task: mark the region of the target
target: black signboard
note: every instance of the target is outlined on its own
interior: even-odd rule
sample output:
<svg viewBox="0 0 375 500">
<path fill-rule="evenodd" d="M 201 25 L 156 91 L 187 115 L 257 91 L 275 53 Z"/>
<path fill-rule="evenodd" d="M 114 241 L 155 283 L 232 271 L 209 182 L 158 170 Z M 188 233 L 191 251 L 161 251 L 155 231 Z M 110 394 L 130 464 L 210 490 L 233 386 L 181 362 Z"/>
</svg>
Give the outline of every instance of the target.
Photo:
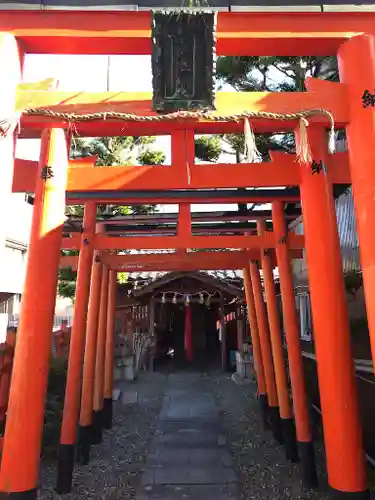
<svg viewBox="0 0 375 500">
<path fill-rule="evenodd" d="M 216 49 L 215 23 L 216 16 L 212 13 L 191 13 L 187 10 L 177 13 L 154 13 L 152 20 L 152 62 L 153 84 L 153 107 L 154 111 L 169 112 L 181 110 L 213 109 L 215 88 L 214 81 L 214 76 Z"/>
</svg>

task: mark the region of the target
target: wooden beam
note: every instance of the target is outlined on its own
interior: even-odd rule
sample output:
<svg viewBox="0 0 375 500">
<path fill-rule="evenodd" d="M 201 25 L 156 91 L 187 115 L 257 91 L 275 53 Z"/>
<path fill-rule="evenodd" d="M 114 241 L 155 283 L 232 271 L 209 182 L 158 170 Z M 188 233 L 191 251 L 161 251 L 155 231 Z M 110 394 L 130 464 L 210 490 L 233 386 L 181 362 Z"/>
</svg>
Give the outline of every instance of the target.
<svg viewBox="0 0 375 500">
<path fill-rule="evenodd" d="M 240 251 L 232 252 L 228 251 L 218 252 L 207 252 L 156 254 L 143 254 L 113 255 L 107 254 L 103 256 L 103 261 L 110 269 L 129 272 L 143 271 L 211 270 L 220 270 L 241 269 L 247 265 L 250 260 L 259 258 L 260 254 L 258 249 L 254 249 L 247 251 Z M 60 268 L 67 267 L 77 270 L 78 256 L 62 256 L 60 262 Z M 289 254 L 292 259 L 302 258 L 302 249 L 290 249 Z M 271 250 L 272 256 L 275 252 Z"/>
<path fill-rule="evenodd" d="M 199 249 L 220 248 L 236 248 L 240 249 L 247 248 L 251 249 L 270 248 L 275 248 L 276 242 L 274 234 L 270 232 L 266 232 L 263 236 L 193 236 L 189 237 L 167 236 L 153 236 L 127 237 L 125 238 L 96 235 L 93 243 L 96 249 L 102 250 L 151 249 L 162 249 L 195 248 Z M 62 248 L 79 250 L 80 244 L 80 234 L 74 234 L 73 236 L 63 238 Z M 294 249 L 299 249 L 304 247 L 304 237 L 291 233 L 288 240 L 289 248 Z"/>
<path fill-rule="evenodd" d="M 178 164 L 170 166 L 129 166 L 92 168 L 89 172 L 88 166 L 94 166 L 95 161 L 94 157 L 77 160 L 70 160 L 67 188 L 68 192 L 80 191 L 155 190 L 220 188 L 241 187 L 263 187 L 296 186 L 300 184 L 300 171 L 294 155 L 277 152 L 271 152 L 271 162 L 256 164 L 199 164 L 190 166 L 190 185 L 186 165 L 182 170 Z M 13 192 L 34 192 L 35 188 L 37 162 L 17 159 L 14 171 Z M 326 166 L 333 184 L 350 184 L 348 154 L 344 152 L 330 155 Z M 86 160 L 87 164 L 83 165 Z"/>
<path fill-rule="evenodd" d="M 24 192 L 31 193 L 35 192 L 36 177 L 38 166 L 38 161 L 35 161 L 15 158 L 12 190 L 13 193 Z M 94 167 L 97 160 L 97 155 L 78 159 L 70 159 L 69 163 L 70 173 L 73 169 L 80 168 Z"/>
<path fill-rule="evenodd" d="M 98 204 L 131 205 L 140 205 L 144 204 L 157 205 L 179 204 L 181 202 L 193 204 L 237 204 L 242 202 L 263 204 L 273 201 L 277 198 L 271 194 L 267 197 L 257 194 L 257 190 L 246 191 L 236 198 L 226 195 L 224 190 L 220 196 L 203 198 L 197 195 L 193 192 L 188 196 L 185 195 L 181 196 L 178 191 L 173 193 L 173 196 L 165 196 L 149 191 L 142 192 L 142 196 L 131 196 L 132 191 L 118 192 L 118 196 L 106 196 L 106 192 L 102 193 L 98 192 L 95 201 Z M 91 198 L 84 192 L 67 192 L 66 204 L 71 205 L 82 205 Z M 300 201 L 300 196 L 291 194 L 286 190 L 285 195 L 277 196 L 278 200 L 291 203 Z"/>
<path fill-rule="evenodd" d="M 216 110 L 211 115 L 222 116 L 242 113 L 247 110 L 277 113 L 293 113 L 303 110 L 322 108 L 330 111 L 333 115 L 337 126 L 344 126 L 349 121 L 345 88 L 343 84 L 331 82 L 324 92 L 218 92 L 216 99 Z M 133 113 L 140 116 L 156 116 L 152 109 L 152 94 L 145 92 L 106 92 L 102 93 L 45 91 L 21 91 L 17 92 L 17 110 L 28 108 L 47 108 L 53 111 L 80 114 L 103 112 Z M 140 123 L 119 121 L 109 119 L 99 122 L 75 123 L 75 130 L 80 136 L 139 135 L 168 134 L 174 129 L 181 128 L 181 124 L 178 120 L 171 122 L 156 122 Z M 197 133 L 223 133 L 229 130 L 243 132 L 243 122 L 213 122 L 201 119 L 190 121 L 190 128 Z M 272 132 L 276 130 L 292 130 L 296 125 L 296 121 L 286 120 L 272 120 L 252 117 L 251 121 L 255 132 Z M 47 127 L 63 126 L 67 128 L 71 125 L 68 121 L 62 122 L 50 117 L 32 116 L 22 116 L 21 124 L 23 128 L 40 130 Z M 330 126 L 327 116 L 317 115 L 308 120 Z"/>
<path fill-rule="evenodd" d="M 274 55 L 275 46 L 279 55 L 297 56 L 318 55 L 322 56 L 335 55 L 340 45 L 349 38 L 366 32 L 374 33 L 375 14 L 371 12 L 341 12 L 337 13 L 295 12 L 289 14 L 284 12 L 219 12 L 217 22 L 217 54 L 222 55 Z M 150 13 L 146 11 L 133 12 L 129 11 L 104 12 L 96 11 L 45 11 L 22 11 L 0 11 L 0 31 L 12 33 L 21 40 L 25 52 L 41 53 L 80 54 L 151 54 L 151 22 Z"/>
</svg>

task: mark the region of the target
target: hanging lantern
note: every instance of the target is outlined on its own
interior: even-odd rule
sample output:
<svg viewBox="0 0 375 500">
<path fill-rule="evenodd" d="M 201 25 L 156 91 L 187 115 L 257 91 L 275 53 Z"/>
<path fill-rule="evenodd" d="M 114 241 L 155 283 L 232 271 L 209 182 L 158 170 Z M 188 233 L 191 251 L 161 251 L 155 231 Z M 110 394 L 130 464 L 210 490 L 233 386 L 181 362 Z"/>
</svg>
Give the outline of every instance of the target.
<svg viewBox="0 0 375 500">
<path fill-rule="evenodd" d="M 161 304 L 165 304 L 166 302 L 166 297 L 165 293 L 163 293 L 161 302 L 163 303 Z"/>
<path fill-rule="evenodd" d="M 209 294 L 206 300 L 206 306 L 209 307 L 211 303 L 210 295 Z"/>
<path fill-rule="evenodd" d="M 203 293 L 200 293 L 199 296 L 199 302 L 200 304 L 204 304 L 204 297 Z"/>
<path fill-rule="evenodd" d="M 185 300 L 185 306 L 188 306 L 190 303 L 190 296 L 188 295 L 186 295 Z"/>
<path fill-rule="evenodd" d="M 173 305 L 174 304 L 177 304 L 177 294 L 175 294 L 172 300 Z"/>
</svg>

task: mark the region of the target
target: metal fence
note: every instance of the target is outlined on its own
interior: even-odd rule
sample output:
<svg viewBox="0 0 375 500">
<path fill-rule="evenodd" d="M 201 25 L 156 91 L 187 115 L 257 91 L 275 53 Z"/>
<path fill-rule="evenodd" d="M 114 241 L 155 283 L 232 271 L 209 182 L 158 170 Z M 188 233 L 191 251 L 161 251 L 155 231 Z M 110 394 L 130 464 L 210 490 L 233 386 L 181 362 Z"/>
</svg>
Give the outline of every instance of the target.
<svg viewBox="0 0 375 500">
<path fill-rule="evenodd" d="M 55 315 L 54 318 L 53 323 L 53 327 L 54 329 L 60 327 L 64 324 L 68 326 L 72 326 L 73 317 L 72 315 L 68 315 L 64 316 L 60 315 Z M 8 327 L 14 327 L 14 328 L 18 327 L 20 314 L 9 314 L 8 317 Z"/>
</svg>

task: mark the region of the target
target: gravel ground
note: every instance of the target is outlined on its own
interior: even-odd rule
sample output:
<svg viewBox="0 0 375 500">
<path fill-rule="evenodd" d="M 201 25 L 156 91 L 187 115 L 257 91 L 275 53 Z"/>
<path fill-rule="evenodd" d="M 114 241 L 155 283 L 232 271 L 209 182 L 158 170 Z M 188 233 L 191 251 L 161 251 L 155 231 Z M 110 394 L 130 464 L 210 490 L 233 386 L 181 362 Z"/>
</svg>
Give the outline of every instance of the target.
<svg viewBox="0 0 375 500">
<path fill-rule="evenodd" d="M 328 498 L 328 491 L 322 440 L 318 439 L 315 443 L 315 448 L 319 482 L 319 489 L 314 491 L 304 489 L 301 484 L 298 464 L 292 464 L 285 459 L 283 448 L 275 443 L 270 432 L 264 432 L 259 418 L 258 403 L 255 384 L 237 385 L 226 373 L 212 377 L 213 385 L 222 418 L 224 428 L 227 432 L 229 444 L 236 463 L 241 485 L 242 499 L 247 500 L 301 500 L 323 500 Z M 370 482 L 374 484 L 373 478 L 374 474 L 371 468 L 369 472 Z"/>
<path fill-rule="evenodd" d="M 105 431 L 103 442 L 99 445 L 92 447 L 90 466 L 81 467 L 77 465 L 74 476 L 72 493 L 61 496 L 54 491 L 56 480 L 56 464 L 42 464 L 41 487 L 38 497 L 43 500 L 54 500 L 62 498 L 66 500 L 78 500 L 99 499 L 104 500 L 135 499 L 135 490 L 144 467 L 147 451 L 147 444 L 152 436 L 156 417 L 160 411 L 162 398 L 167 377 L 159 373 L 151 373 L 143 372 L 136 382 L 123 384 L 123 393 L 130 402 L 126 404 L 114 403 L 114 423 L 112 431 Z"/>
<path fill-rule="evenodd" d="M 160 412 L 163 393 L 173 380 L 173 374 L 169 375 L 158 373 L 142 373 L 139 379 L 134 383 L 123 385 L 123 391 L 128 404 L 115 403 L 114 429 L 105 432 L 103 444 L 92 448 L 91 465 L 83 467 L 76 467 L 72 493 L 61 497 L 55 493 L 56 471 L 55 464 L 42 464 L 40 500 L 56 500 L 62 498 L 69 500 L 97 499 L 105 500 L 136 499 L 136 490 L 145 465 L 148 444 L 153 435 L 157 416 Z M 237 385 L 228 374 L 212 373 L 202 376 L 202 385 L 214 393 L 240 481 L 242 500 L 323 500 L 328 497 L 322 443 L 318 440 L 315 447 L 317 459 L 320 488 L 316 491 L 307 491 L 302 488 L 299 473 L 299 467 L 290 463 L 285 459 L 283 448 L 275 443 L 270 432 L 264 432 L 260 422 L 255 384 Z M 370 471 L 370 481 L 374 484 L 374 473 Z"/>
</svg>

